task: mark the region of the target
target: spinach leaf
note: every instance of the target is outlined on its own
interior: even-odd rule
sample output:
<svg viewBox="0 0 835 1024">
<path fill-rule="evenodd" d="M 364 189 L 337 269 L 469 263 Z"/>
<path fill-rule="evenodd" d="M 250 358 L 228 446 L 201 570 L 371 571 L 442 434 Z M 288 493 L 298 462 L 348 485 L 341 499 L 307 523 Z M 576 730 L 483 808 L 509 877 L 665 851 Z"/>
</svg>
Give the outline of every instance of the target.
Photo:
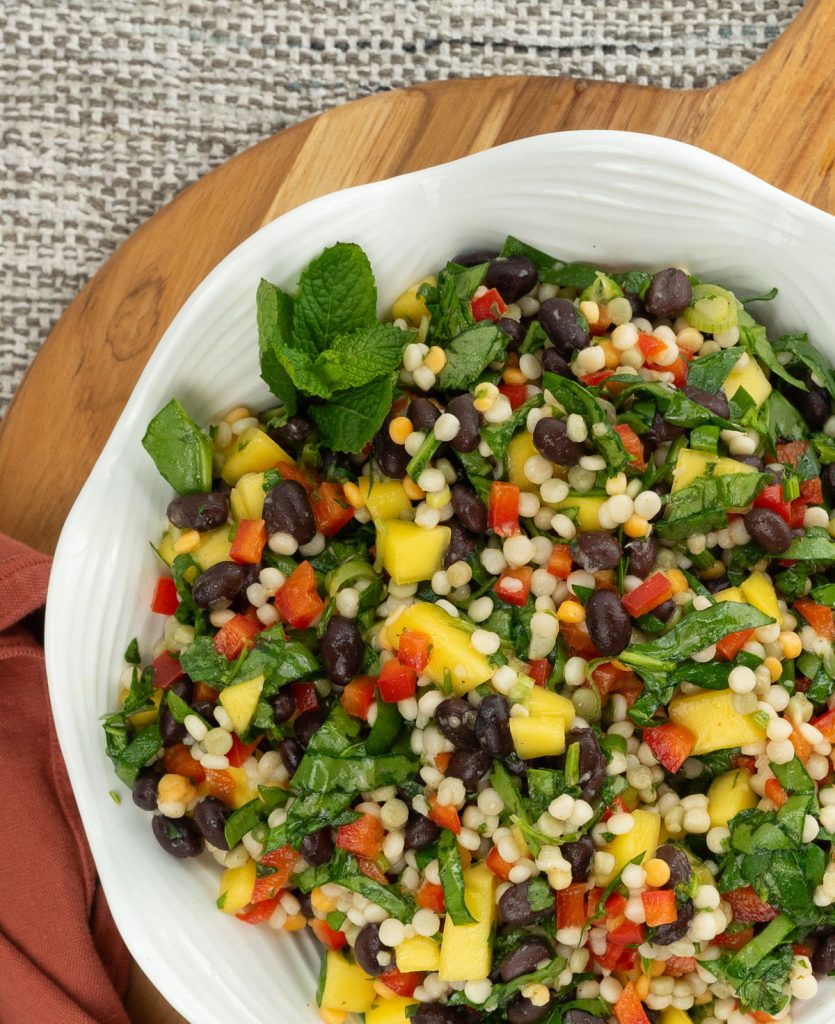
<svg viewBox="0 0 835 1024">
<path fill-rule="evenodd" d="M 828 562 L 835 561 L 835 542 L 826 531 L 818 528 L 808 529 L 805 536 L 795 538 L 787 550 L 781 557 L 786 560 L 803 561 Z"/>
<path fill-rule="evenodd" d="M 505 983 L 494 984 L 490 995 L 483 1005 L 477 1007 L 490 1013 L 503 1010 L 517 994 L 528 985 L 538 983 L 552 989 L 557 989 L 559 978 L 565 968 L 566 962 L 562 957 L 556 957 L 543 967 Z M 463 992 L 455 992 L 449 1000 L 449 1005 L 472 1005 Z"/>
<path fill-rule="evenodd" d="M 599 998 L 572 1000 L 568 1002 L 558 1002 L 549 1016 L 544 1019 L 543 1024 L 563 1024 L 565 1018 L 570 1010 L 579 1010 L 594 1017 L 607 1020 L 611 1017 L 613 1010 L 612 1006 Z"/>
<path fill-rule="evenodd" d="M 446 350 L 447 361 L 437 378 L 438 386 L 444 390 L 466 390 L 476 382 L 488 364 L 504 357 L 509 339 L 507 335 L 493 324 L 482 323 L 468 328 L 461 333 L 455 336 Z"/>
<path fill-rule="evenodd" d="M 807 333 L 782 335 L 773 345 L 774 352 L 788 352 L 791 356 L 790 365 L 800 363 L 819 379 L 832 398 L 835 398 L 835 372 L 824 357 L 809 342 Z"/>
<path fill-rule="evenodd" d="M 439 871 L 447 913 L 456 925 L 475 924 L 475 919 L 470 912 L 465 901 L 465 892 L 462 863 L 455 836 L 450 830 L 444 829 L 439 840 L 438 851 Z"/>
<path fill-rule="evenodd" d="M 481 436 L 488 444 L 496 459 L 504 459 L 509 443 L 516 432 L 525 426 L 528 414 L 533 409 L 544 405 L 544 398 L 541 393 L 533 396 L 516 409 L 512 415 L 503 423 L 482 427 Z"/>
<path fill-rule="evenodd" d="M 151 457 L 160 473 L 179 495 L 210 492 L 212 481 L 212 441 L 189 417 L 177 399 L 172 399 L 150 422 L 141 443 Z"/>
<path fill-rule="evenodd" d="M 280 353 L 293 346 L 292 324 L 293 320 L 293 298 L 278 287 L 262 278 L 256 294 L 256 309 L 259 343 L 259 351 L 261 376 L 273 394 L 281 401 L 288 416 L 295 414 L 298 406 L 296 388 L 287 370 L 281 360 Z"/>
<path fill-rule="evenodd" d="M 750 357 L 758 359 L 772 373 L 780 377 L 787 383 L 802 390 L 806 390 L 805 385 L 790 374 L 776 356 L 775 352 L 779 350 L 777 345 L 772 346 L 768 339 L 765 327 L 759 324 L 741 305 L 738 310 L 738 322 L 740 337 L 740 344 Z"/>
<path fill-rule="evenodd" d="M 361 386 L 381 377 L 386 377 L 398 369 L 405 348 L 412 337 L 411 333 L 400 329 L 392 324 L 375 324 L 371 326 L 360 328 L 350 333 L 338 335 L 330 347 L 321 353 L 316 360 L 315 369 L 332 388 L 341 390 Z"/>
<path fill-rule="evenodd" d="M 681 541 L 694 534 L 722 528 L 727 525 L 727 510 L 733 508 L 744 508 L 751 505 L 755 498 L 771 479 L 766 473 L 733 473 L 720 476 L 705 476 L 698 479 L 692 484 L 670 495 L 667 502 L 666 517 L 656 525 L 657 534 L 664 539 Z"/>
<path fill-rule="evenodd" d="M 353 243 L 338 243 L 326 249 L 305 268 L 301 275 L 293 312 L 293 337 L 297 343 L 320 352 L 329 347 L 336 337 L 375 324 L 377 291 L 373 273 L 367 256 L 359 246 Z"/>
<path fill-rule="evenodd" d="M 417 769 L 417 762 L 414 757 L 401 754 L 390 754 L 378 756 L 340 757 L 312 752 L 307 752 L 302 760 L 292 780 L 293 789 L 300 792 L 325 793 L 340 790 L 356 793 L 368 791 L 390 785 L 398 785 L 410 779 Z"/>
<path fill-rule="evenodd" d="M 540 272 L 552 270 L 559 262 L 556 258 L 512 236 L 507 237 L 500 253 L 502 257 L 522 255 L 532 260 Z"/>
<path fill-rule="evenodd" d="M 286 803 L 290 796 L 289 792 L 276 787 L 259 787 L 259 796 L 233 811 L 226 821 L 224 832 L 229 849 L 233 849 L 247 833 L 251 831 L 269 815 L 272 810 Z"/>
<path fill-rule="evenodd" d="M 807 433 L 805 423 L 794 406 L 779 391 L 772 391 L 761 409 L 754 426 L 759 432 L 767 434 L 773 447 L 779 439 L 797 440 L 805 437 Z"/>
<path fill-rule="evenodd" d="M 750 966 L 743 966 L 737 955 L 727 954 L 712 962 L 712 968 L 717 975 L 733 985 L 745 1010 L 762 1012 L 772 1016 L 778 1014 L 789 1001 L 788 987 L 791 970 L 794 962 L 792 947 L 786 943 L 774 949 Z"/>
<path fill-rule="evenodd" d="M 540 282 L 553 285 L 580 290 L 590 287 L 594 284 L 598 274 L 593 267 L 582 263 L 561 263 L 550 269 L 540 271 Z"/>
<path fill-rule="evenodd" d="M 688 366 L 687 383 L 702 390 L 712 393 L 716 393 L 734 368 L 742 353 L 740 347 L 725 348 L 709 355 L 696 359 Z"/>
<path fill-rule="evenodd" d="M 625 401 L 636 394 L 644 394 L 654 399 L 665 420 L 674 425 L 691 428 L 703 425 L 717 425 L 723 428 L 733 429 L 733 423 L 715 415 L 712 411 L 687 397 L 683 392 L 668 384 L 646 381 L 632 384 L 634 377 L 621 374 L 610 378 L 616 382 L 623 382 L 627 385 L 620 397 L 619 402 Z"/>
<path fill-rule="evenodd" d="M 566 788 L 566 781 L 563 773 L 556 770 L 530 768 L 528 772 L 528 800 L 530 807 L 530 816 L 532 820 L 537 820 L 548 808 L 551 802 L 564 792 Z"/>
<path fill-rule="evenodd" d="M 467 453 L 454 452 L 456 457 L 474 489 L 483 502 L 487 503 L 493 480 L 493 471 L 490 463 L 477 449 Z"/>
<path fill-rule="evenodd" d="M 364 897 L 382 908 L 391 916 L 405 924 L 410 923 L 418 908 L 412 899 L 399 891 L 398 887 L 391 885 L 384 885 L 362 874 L 354 858 L 350 857 L 346 860 L 344 869 L 334 874 L 330 880 Z"/>
<path fill-rule="evenodd" d="M 270 828 L 264 842 L 264 851 L 268 852 L 283 846 L 290 845 L 297 850 L 306 836 L 327 826 L 333 826 L 355 820 L 360 816 L 349 810 L 355 798 L 355 793 L 336 790 L 324 793 L 305 795 L 296 799 L 289 805 L 287 817 L 283 824 Z"/>
<path fill-rule="evenodd" d="M 805 796 L 815 796 L 817 791 L 814 783 L 803 764 L 798 758 L 794 757 L 792 761 L 784 764 L 771 764 L 771 768 L 775 776 L 786 791 L 790 793 L 794 793 Z"/>
<path fill-rule="evenodd" d="M 636 270 L 629 271 L 612 275 L 615 281 L 625 293 L 631 293 L 643 298 L 650 285 L 652 279 L 652 275 L 644 271 Z"/>
<path fill-rule="evenodd" d="M 391 750 L 394 742 L 397 738 L 403 726 L 403 721 L 396 704 L 377 701 L 377 716 L 369 734 L 365 741 L 365 748 L 367 753 L 372 756 L 380 755 Z"/>
<path fill-rule="evenodd" d="M 430 316 L 429 331 L 432 340 L 445 347 L 450 341 L 473 325 L 474 321 L 469 300 L 472 281 L 479 275 L 479 283 L 486 270 L 486 263 L 474 268 L 465 268 L 450 262 L 438 274 L 437 284 L 433 285 L 426 282 L 419 287 L 418 294 L 423 298 Z"/>
<path fill-rule="evenodd" d="M 605 459 L 610 472 L 614 474 L 627 465 L 630 459 L 621 439 L 610 423 L 605 411 L 599 402 L 590 391 L 578 382 L 546 372 L 543 378 L 543 387 L 553 395 L 567 413 L 575 413 L 581 415 L 590 428 L 589 439 Z"/>
<path fill-rule="evenodd" d="M 391 407 L 394 390 L 393 375 L 371 381 L 359 387 L 334 393 L 326 405 L 311 405 L 309 413 L 320 432 L 323 445 L 335 451 L 354 453 L 361 451 L 367 442 L 371 440 L 382 424 Z"/>
<path fill-rule="evenodd" d="M 180 663 L 185 673 L 194 680 L 211 684 L 222 685 L 230 666 L 230 662 L 216 651 L 212 637 L 202 636 L 197 638 L 180 653 Z"/>
<path fill-rule="evenodd" d="M 151 724 L 146 727 L 122 750 L 115 763 L 116 774 L 127 786 L 132 787 L 142 767 L 162 749 L 162 740 L 158 724 Z"/>
</svg>

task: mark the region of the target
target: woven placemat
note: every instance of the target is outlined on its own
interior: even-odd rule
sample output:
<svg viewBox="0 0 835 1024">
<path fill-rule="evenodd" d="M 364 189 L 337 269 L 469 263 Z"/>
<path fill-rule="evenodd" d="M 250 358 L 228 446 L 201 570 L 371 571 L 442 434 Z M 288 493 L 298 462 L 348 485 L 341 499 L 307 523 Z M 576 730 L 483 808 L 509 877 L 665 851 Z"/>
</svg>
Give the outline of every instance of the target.
<svg viewBox="0 0 835 1024">
<path fill-rule="evenodd" d="M 441 78 L 506 74 L 571 75 L 687 88 L 710 85 L 738 73 L 755 60 L 799 11 L 803 0 L 346 0 L 159 0 L 42 0 L 4 5 L 0 57 L 0 118 L 2 137 L 3 268 L 0 291 L 0 413 L 60 313 L 94 271 L 133 230 L 186 185 L 231 156 L 292 123 L 335 105 L 374 92 Z"/>
</svg>

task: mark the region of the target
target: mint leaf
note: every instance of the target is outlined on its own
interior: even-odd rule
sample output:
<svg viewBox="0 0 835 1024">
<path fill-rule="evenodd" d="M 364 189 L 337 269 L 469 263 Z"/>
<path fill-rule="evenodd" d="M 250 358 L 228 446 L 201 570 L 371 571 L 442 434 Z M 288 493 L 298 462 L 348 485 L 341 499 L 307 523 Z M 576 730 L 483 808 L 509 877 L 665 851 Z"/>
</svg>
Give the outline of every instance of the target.
<svg viewBox="0 0 835 1024">
<path fill-rule="evenodd" d="M 177 399 L 172 399 L 150 422 L 142 441 L 143 446 L 151 457 L 160 473 L 179 495 L 211 491 L 212 477 L 212 441 L 189 417 Z"/>
<path fill-rule="evenodd" d="M 377 324 L 335 337 L 330 348 L 320 354 L 315 365 L 316 372 L 333 387 L 341 389 L 360 386 L 380 377 L 386 376 L 396 370 L 400 364 L 405 346 L 412 337 L 411 333 L 400 329 L 391 324 Z"/>
<path fill-rule="evenodd" d="M 711 393 L 717 392 L 735 366 L 742 354 L 742 350 L 738 347 L 724 349 L 693 361 L 689 366 L 687 378 L 687 384 Z"/>
<path fill-rule="evenodd" d="M 369 260 L 361 248 L 353 243 L 336 243 L 311 262 L 301 274 L 294 312 L 293 331 L 296 347 L 321 352 L 330 346 L 336 337 L 375 323 L 376 317 L 376 286 Z"/>
<path fill-rule="evenodd" d="M 568 414 L 575 413 L 581 415 L 591 428 L 590 438 L 594 446 L 606 460 L 610 474 L 616 473 L 630 462 L 630 458 L 619 435 L 613 428 L 603 407 L 593 393 L 578 381 L 562 377 L 546 371 L 543 378 L 543 387 L 552 394 Z"/>
<path fill-rule="evenodd" d="M 261 376 L 274 395 L 281 401 L 289 415 L 295 414 L 297 407 L 296 387 L 280 359 L 280 353 L 292 346 L 293 299 L 281 289 L 262 278 L 256 296 L 256 311 L 259 341 Z"/>
<path fill-rule="evenodd" d="M 446 350 L 447 360 L 446 364 L 438 376 L 438 386 L 445 390 L 465 390 L 476 382 L 488 364 L 503 357 L 509 340 L 505 333 L 492 324 L 482 324 L 465 330 L 454 339 Z"/>
<path fill-rule="evenodd" d="M 804 334 L 791 334 L 782 336 L 772 345 L 774 352 L 787 352 L 791 354 L 790 364 L 800 363 L 816 376 L 834 399 L 835 397 L 835 372 L 828 364 L 826 360 L 808 341 L 808 336 Z M 781 366 L 781 376 L 793 383 L 793 380 Z M 805 390 L 805 385 L 795 381 L 795 384 Z"/>
<path fill-rule="evenodd" d="M 335 393 L 326 405 L 310 407 L 309 412 L 320 432 L 323 444 L 333 450 L 354 453 L 360 452 L 381 426 L 391 406 L 394 390 L 392 377 L 386 377 L 350 390 Z"/>
<path fill-rule="evenodd" d="M 740 337 L 740 345 L 752 358 L 756 358 L 767 367 L 770 372 L 782 378 L 785 382 L 802 390 L 807 390 L 805 384 L 793 376 L 789 372 L 777 358 L 775 353 L 781 350 L 776 346 L 772 346 L 767 337 L 766 328 L 760 324 L 740 305 L 738 312 L 738 322 Z M 822 360 L 821 362 L 825 372 L 829 372 Z M 798 336 L 787 336 L 791 339 Z"/>
</svg>

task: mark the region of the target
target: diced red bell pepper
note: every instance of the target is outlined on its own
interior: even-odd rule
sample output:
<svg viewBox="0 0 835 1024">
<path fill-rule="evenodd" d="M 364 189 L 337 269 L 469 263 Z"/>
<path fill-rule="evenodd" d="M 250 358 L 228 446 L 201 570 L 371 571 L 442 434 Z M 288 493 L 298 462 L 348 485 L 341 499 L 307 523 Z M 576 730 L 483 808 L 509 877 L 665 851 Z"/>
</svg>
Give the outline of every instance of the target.
<svg viewBox="0 0 835 1024">
<path fill-rule="evenodd" d="M 203 682 L 197 682 L 194 683 L 193 698 L 194 703 L 200 701 L 216 704 L 219 696 L 218 691 Z"/>
<path fill-rule="evenodd" d="M 336 931 L 329 926 L 325 920 L 313 918 L 310 922 L 310 926 L 319 941 L 330 950 L 339 950 L 347 945 L 347 939 L 345 935 L 342 931 Z"/>
<path fill-rule="evenodd" d="M 494 846 L 488 855 L 486 862 L 489 869 L 498 877 L 506 881 L 509 879 L 509 875 L 514 865 L 504 860 L 499 853 L 498 848 Z"/>
<path fill-rule="evenodd" d="M 828 640 L 835 640 L 835 619 L 832 608 L 817 603 L 808 598 L 803 598 L 795 601 L 794 607 L 803 617 L 815 631 L 818 635 Z"/>
<path fill-rule="evenodd" d="M 379 980 L 390 990 L 400 997 L 411 998 L 415 990 L 423 981 L 425 974 L 420 972 L 402 972 L 394 970 L 381 975 Z"/>
<path fill-rule="evenodd" d="M 154 688 L 166 690 L 185 677 L 180 661 L 165 650 L 154 659 L 152 666 L 154 673 Z"/>
<path fill-rule="evenodd" d="M 534 684 L 541 687 L 545 686 L 551 674 L 552 668 L 551 664 L 546 657 L 532 660 L 528 662 L 528 675 L 534 680 Z"/>
<path fill-rule="evenodd" d="M 657 890 L 647 890 L 641 893 L 641 897 L 645 913 L 646 924 L 650 927 L 656 927 L 675 922 L 677 918 L 676 896 L 674 891 L 670 889 L 659 889 Z"/>
<path fill-rule="evenodd" d="M 431 637 L 426 633 L 415 630 L 404 630 L 399 637 L 397 658 L 400 663 L 411 667 L 418 673 L 423 672 L 429 662 L 431 642 Z"/>
<path fill-rule="evenodd" d="M 381 868 L 374 860 L 362 857 L 358 857 L 356 862 L 361 873 L 381 885 L 385 886 L 389 885 L 389 880 Z"/>
<path fill-rule="evenodd" d="M 498 536 L 509 537 L 520 533 L 519 514 L 520 489 L 517 485 L 502 481 L 494 481 L 491 486 L 488 502 L 488 525 Z"/>
<path fill-rule="evenodd" d="M 245 761 L 249 758 L 260 743 L 262 738 L 261 736 L 256 737 L 252 742 L 245 743 L 234 733 L 232 747 L 226 755 L 231 766 L 236 767 L 241 767 Z"/>
<path fill-rule="evenodd" d="M 284 846 L 275 849 L 263 854 L 260 859 L 260 863 L 266 866 L 275 868 L 282 873 L 286 884 L 292 874 L 295 863 L 298 858 L 298 854 L 289 846 Z"/>
<path fill-rule="evenodd" d="M 183 744 L 177 744 L 163 749 L 162 760 L 167 773 L 181 775 L 197 783 L 203 782 L 206 777 L 206 771 L 198 761 L 191 757 L 188 747 Z"/>
<path fill-rule="evenodd" d="M 668 373 L 672 374 L 674 387 L 683 388 L 687 382 L 688 368 L 688 361 L 680 355 L 671 365 L 663 365 L 647 361 L 645 364 L 646 368 L 661 373 Z"/>
<path fill-rule="evenodd" d="M 727 661 L 733 660 L 754 635 L 754 629 L 747 629 L 731 633 L 719 640 L 716 644 L 716 648 L 718 656 Z"/>
<path fill-rule="evenodd" d="M 690 730 L 685 727 L 672 722 L 668 722 L 656 726 L 648 727 L 643 730 L 643 739 L 661 765 L 669 772 L 676 773 L 690 754 L 696 742 L 696 737 Z"/>
<path fill-rule="evenodd" d="M 248 649 L 262 627 L 251 619 L 244 615 L 238 614 L 222 626 L 214 638 L 214 645 L 217 652 L 231 661 L 236 660 L 244 649 Z"/>
<path fill-rule="evenodd" d="M 625 986 L 613 1010 L 618 1024 L 649 1024 L 649 1020 L 633 983 L 629 981 Z"/>
<path fill-rule="evenodd" d="M 611 942 L 623 946 L 640 944 L 644 938 L 644 926 L 624 918 L 609 931 L 609 938 Z"/>
<path fill-rule="evenodd" d="M 816 476 L 800 482 L 799 493 L 799 499 L 809 505 L 822 505 L 824 500 L 821 478 Z"/>
<path fill-rule="evenodd" d="M 533 571 L 532 566 L 523 566 L 516 569 L 506 569 L 501 575 L 493 587 L 494 591 L 503 601 L 514 606 L 523 607 L 527 602 L 529 596 Z"/>
<path fill-rule="evenodd" d="M 296 710 L 300 713 L 315 710 L 319 708 L 319 697 L 314 683 L 295 682 L 290 684 L 294 697 L 296 705 Z"/>
<path fill-rule="evenodd" d="M 802 440 L 795 440 L 776 444 L 776 450 L 777 458 L 780 463 L 796 467 L 798 461 L 805 453 L 808 449 L 809 445 L 808 441 Z"/>
<path fill-rule="evenodd" d="M 622 597 L 622 603 L 628 614 L 634 618 L 648 613 L 672 597 L 673 591 L 671 582 L 664 573 L 658 572 L 650 576 L 636 588 Z"/>
<path fill-rule="evenodd" d="M 585 901 L 586 887 L 585 883 L 573 883 L 566 888 L 557 892 L 556 905 L 556 923 L 558 929 L 567 928 L 581 928 L 586 924 Z"/>
<path fill-rule="evenodd" d="M 647 334 L 643 332 L 639 332 L 637 346 L 644 356 L 646 361 L 655 361 L 657 356 L 667 351 L 667 344 L 663 341 L 653 335 Z"/>
<path fill-rule="evenodd" d="M 443 889 L 441 885 L 434 884 L 424 880 L 415 897 L 419 906 L 426 909 L 430 909 L 439 914 L 445 913 L 445 902 Z"/>
<path fill-rule="evenodd" d="M 392 658 L 382 666 L 377 682 L 381 699 L 387 703 L 395 703 L 415 696 L 416 691 L 417 673 L 410 665 L 405 665 Z"/>
<path fill-rule="evenodd" d="M 501 383 L 498 387 L 499 392 L 507 398 L 511 406 L 511 409 L 515 411 L 527 400 L 527 384 L 515 384 Z"/>
<path fill-rule="evenodd" d="M 220 800 L 227 805 L 231 805 L 235 797 L 236 787 L 235 781 L 227 770 L 205 769 L 205 778 L 201 785 L 205 790 L 207 795 L 213 796 Z"/>
<path fill-rule="evenodd" d="M 473 318 L 476 323 L 486 320 L 498 321 L 508 308 L 496 288 L 491 288 L 472 300 L 471 307 Z"/>
<path fill-rule="evenodd" d="M 563 580 L 567 579 L 572 570 L 572 558 L 569 546 L 568 544 L 555 544 L 548 563 L 547 570 L 551 575 Z"/>
<path fill-rule="evenodd" d="M 604 812 L 602 818 L 603 821 L 607 821 L 614 813 L 626 813 L 631 812 L 632 808 L 625 801 L 622 796 L 618 795 L 611 802 Z M 607 907 L 609 906 L 607 900 Z M 625 907 L 625 899 L 624 904 Z"/>
<path fill-rule="evenodd" d="M 614 429 L 619 435 L 630 458 L 630 463 L 631 467 L 639 471 L 644 471 L 646 468 L 646 463 L 643 445 L 639 437 L 635 432 L 632 427 L 624 423 L 614 425 Z"/>
<path fill-rule="evenodd" d="M 428 817 L 442 828 L 446 828 L 457 835 L 461 833 L 461 824 L 457 809 L 452 804 L 442 805 L 438 802 L 437 797 L 433 795 L 429 799 L 429 813 Z"/>
<path fill-rule="evenodd" d="M 643 688 L 633 671 L 619 662 L 610 661 L 599 664 L 592 670 L 592 681 L 598 691 L 603 704 L 612 693 L 624 693 L 637 687 L 636 694 Z"/>
<path fill-rule="evenodd" d="M 313 489 L 310 495 L 311 506 L 318 532 L 329 538 L 336 534 L 354 518 L 354 510 L 345 498 L 342 484 L 331 482 L 323 482 Z"/>
<path fill-rule="evenodd" d="M 260 560 L 268 538 L 264 519 L 250 520 L 244 519 L 239 522 L 230 551 L 231 560 L 240 564 L 257 564 Z"/>
<path fill-rule="evenodd" d="M 235 914 L 237 919 L 246 923 L 253 925 L 259 924 L 269 920 L 279 904 L 282 894 L 278 893 L 274 897 L 257 902 L 253 902 L 249 907 Z"/>
<path fill-rule="evenodd" d="M 793 720 L 789 719 L 792 728 L 792 732 L 789 738 L 794 748 L 795 753 L 799 760 L 805 764 L 811 755 L 814 747 L 804 735 L 797 724 Z"/>
<path fill-rule="evenodd" d="M 753 937 L 754 932 L 753 928 L 744 928 L 733 931 L 726 931 L 717 936 L 712 940 L 714 944 L 722 948 L 737 951 L 747 944 Z"/>
<path fill-rule="evenodd" d="M 783 496 L 783 489 L 781 484 L 772 484 L 765 487 L 757 496 L 753 502 L 753 507 L 764 508 L 775 512 L 779 515 L 787 522 L 789 522 L 791 509 L 790 504 Z"/>
<path fill-rule="evenodd" d="M 565 640 L 569 648 L 571 655 L 581 656 L 589 660 L 599 656 L 597 651 L 589 635 L 585 622 L 577 623 L 572 623 L 565 621 L 560 621 L 560 634 Z"/>
<path fill-rule="evenodd" d="M 793 529 L 799 529 L 803 527 L 805 519 L 805 515 L 807 510 L 807 505 L 802 499 L 798 498 L 791 502 L 789 517 L 789 526 Z"/>
<path fill-rule="evenodd" d="M 811 720 L 811 724 L 821 732 L 825 739 L 832 743 L 835 742 L 835 709 L 832 709 Z"/>
<path fill-rule="evenodd" d="M 623 916 L 627 905 L 627 899 L 622 893 L 614 892 L 610 894 L 605 903 L 605 908 L 607 917 L 611 922 Z"/>
<path fill-rule="evenodd" d="M 452 753 L 448 751 L 441 751 L 434 755 L 435 766 L 442 774 L 446 774 L 452 757 Z"/>
<path fill-rule="evenodd" d="M 319 617 L 324 609 L 324 604 L 316 590 L 316 583 L 314 570 L 308 561 L 304 561 L 296 567 L 276 594 L 275 605 L 284 622 L 296 629 L 306 629 Z"/>
<path fill-rule="evenodd" d="M 291 480 L 301 484 L 306 490 L 311 491 L 318 483 L 318 477 L 308 468 L 302 465 L 285 461 L 279 461 L 274 467 L 283 480 Z"/>
<path fill-rule="evenodd" d="M 345 687 L 340 699 L 340 703 L 347 714 L 363 720 L 367 720 L 369 710 L 375 698 L 376 684 L 376 678 L 368 676 L 361 676 L 350 681 Z"/>
<path fill-rule="evenodd" d="M 609 378 L 614 375 L 614 371 L 610 369 L 604 368 L 580 377 L 581 382 L 588 387 L 597 387 Z"/>
<path fill-rule="evenodd" d="M 786 791 L 776 778 L 769 778 L 764 785 L 764 795 L 778 808 L 782 806 L 788 799 L 788 795 Z"/>
<path fill-rule="evenodd" d="M 738 768 L 747 772 L 752 775 L 756 772 L 756 760 L 753 756 L 747 755 L 740 755 L 735 760 L 734 767 Z"/>
<path fill-rule="evenodd" d="M 255 904 L 276 897 L 287 885 L 294 869 L 298 855 L 292 847 L 286 846 L 272 851 L 261 858 L 261 865 L 275 868 L 273 873 L 256 879 L 251 902 Z"/>
<path fill-rule="evenodd" d="M 731 890 L 723 894 L 723 898 L 729 903 L 732 909 L 734 921 L 746 923 L 762 923 L 770 921 L 778 916 L 778 911 L 762 902 L 750 885 Z"/>
<path fill-rule="evenodd" d="M 665 974 L 671 977 L 682 977 L 697 971 L 698 962 L 695 957 L 680 957 L 672 956 L 665 963 Z"/>
<path fill-rule="evenodd" d="M 355 822 L 340 826 L 337 833 L 336 846 L 360 857 L 375 859 L 381 853 L 384 834 L 384 830 L 379 818 L 366 813 Z"/>
<path fill-rule="evenodd" d="M 160 577 L 156 584 L 150 607 L 152 612 L 157 614 L 172 615 L 177 609 L 179 602 L 179 597 L 174 581 L 169 577 Z"/>
<path fill-rule="evenodd" d="M 609 941 L 603 955 L 595 955 L 595 960 L 605 969 L 609 971 L 614 971 L 618 969 L 618 966 L 625 951 L 625 947 L 621 943 Z"/>
</svg>

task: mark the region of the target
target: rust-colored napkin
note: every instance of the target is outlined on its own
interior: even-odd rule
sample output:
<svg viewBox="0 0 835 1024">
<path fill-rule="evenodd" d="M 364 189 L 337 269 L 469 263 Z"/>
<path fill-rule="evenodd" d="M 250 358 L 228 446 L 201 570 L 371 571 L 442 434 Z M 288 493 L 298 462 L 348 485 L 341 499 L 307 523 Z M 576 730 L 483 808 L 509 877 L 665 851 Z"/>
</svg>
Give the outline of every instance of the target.
<svg viewBox="0 0 835 1024">
<path fill-rule="evenodd" d="M 128 979 L 129 957 L 114 925 L 101 890 L 59 750 L 47 690 L 42 649 L 32 631 L 38 625 L 30 618 L 44 603 L 51 560 L 0 533 L 0 881 L 0 1024 L 128 1024 L 122 1001 Z"/>
</svg>

